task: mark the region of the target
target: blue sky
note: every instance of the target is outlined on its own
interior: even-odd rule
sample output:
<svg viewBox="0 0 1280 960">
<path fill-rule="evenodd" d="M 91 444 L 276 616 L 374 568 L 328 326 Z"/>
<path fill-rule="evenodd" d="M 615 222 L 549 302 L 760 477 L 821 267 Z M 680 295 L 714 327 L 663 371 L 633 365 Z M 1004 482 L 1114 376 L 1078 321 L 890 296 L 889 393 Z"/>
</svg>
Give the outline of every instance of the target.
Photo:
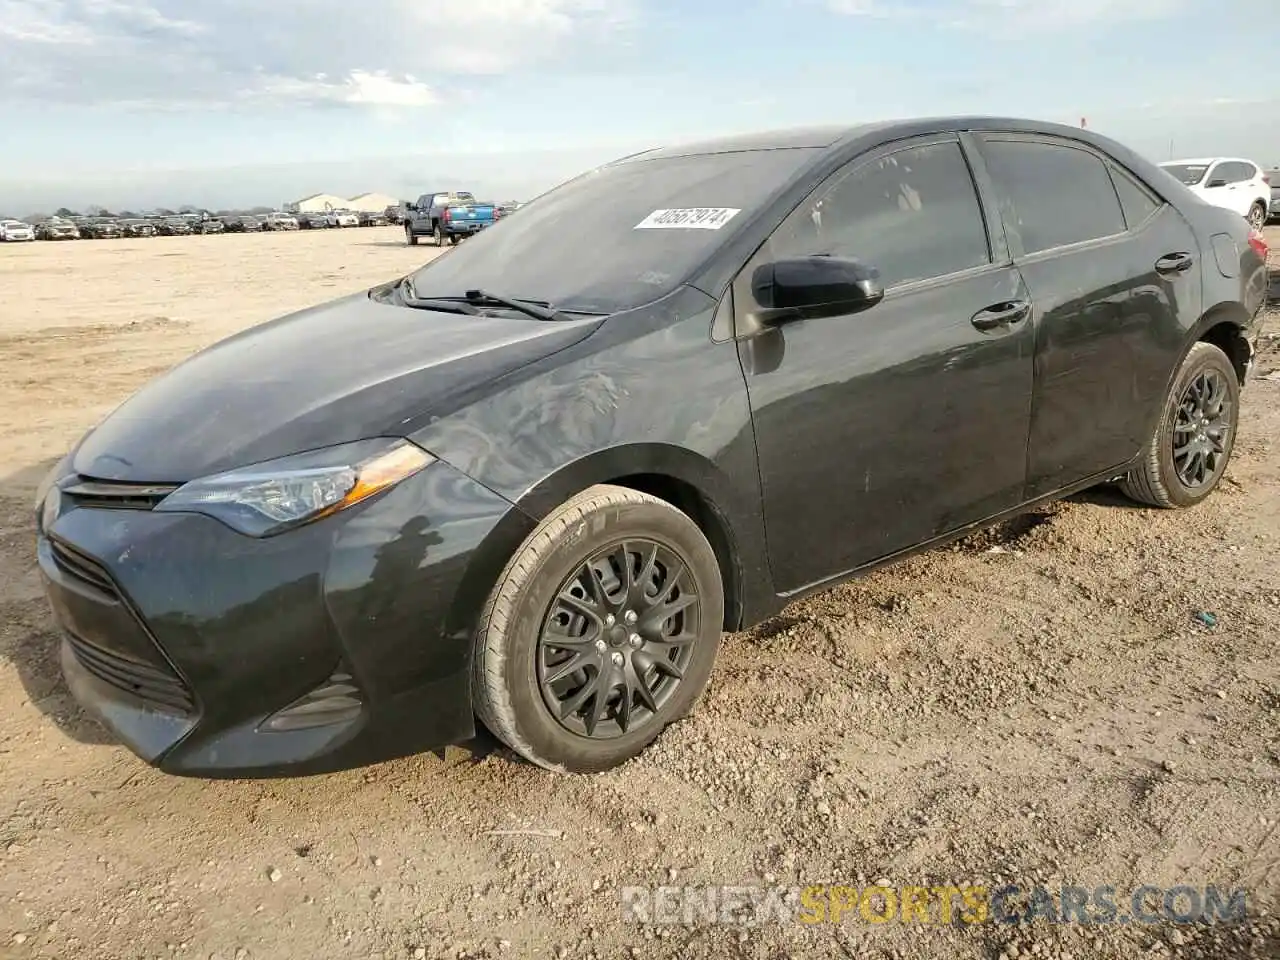
<svg viewBox="0 0 1280 960">
<path fill-rule="evenodd" d="M 0 207 L 21 214 L 55 205 L 271 204 L 319 191 L 415 193 L 446 179 L 507 197 L 526 197 L 591 164 L 641 147 L 743 129 L 953 113 L 1002 113 L 1089 124 L 1156 158 L 1229 152 L 1280 165 L 1280 58 L 1267 56 L 1276 0 L 700 0 L 97 0 L 0 0 L 0 128 L 6 133 Z"/>
</svg>

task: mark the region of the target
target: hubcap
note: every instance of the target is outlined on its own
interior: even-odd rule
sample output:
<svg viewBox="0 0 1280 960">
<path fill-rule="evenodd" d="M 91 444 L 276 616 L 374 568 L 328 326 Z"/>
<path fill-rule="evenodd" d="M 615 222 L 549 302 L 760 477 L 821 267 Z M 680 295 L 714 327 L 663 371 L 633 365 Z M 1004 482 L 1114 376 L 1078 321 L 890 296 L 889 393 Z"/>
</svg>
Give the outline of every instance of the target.
<svg viewBox="0 0 1280 960">
<path fill-rule="evenodd" d="M 652 720 L 677 689 L 688 666 L 700 629 L 699 596 L 686 566 L 670 548 L 652 541 L 634 538 L 603 549 L 577 568 L 561 585 L 543 623 L 537 654 L 537 678 L 545 706 L 561 725 L 579 735 L 599 739 L 616 738 Z"/>
<path fill-rule="evenodd" d="M 1194 490 L 1213 481 L 1224 464 L 1231 425 L 1231 404 L 1224 376 L 1216 370 L 1204 370 L 1195 377 L 1185 390 L 1180 402 L 1174 426 L 1172 442 L 1174 464 L 1179 479 L 1186 488 Z"/>
</svg>

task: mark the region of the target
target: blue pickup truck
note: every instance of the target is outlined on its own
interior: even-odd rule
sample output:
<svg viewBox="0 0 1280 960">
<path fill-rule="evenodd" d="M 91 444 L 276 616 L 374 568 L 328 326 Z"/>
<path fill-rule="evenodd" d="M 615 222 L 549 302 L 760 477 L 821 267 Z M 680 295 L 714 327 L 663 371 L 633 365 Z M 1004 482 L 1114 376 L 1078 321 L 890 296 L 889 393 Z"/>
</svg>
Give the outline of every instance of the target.
<svg viewBox="0 0 1280 960">
<path fill-rule="evenodd" d="M 416 245 L 420 239 L 431 237 L 436 246 L 443 246 L 447 241 L 453 244 L 493 224 L 499 214 L 494 204 L 478 202 L 472 193 L 464 191 L 448 191 L 422 194 L 415 202 L 405 204 L 404 232 L 407 245 Z"/>
</svg>

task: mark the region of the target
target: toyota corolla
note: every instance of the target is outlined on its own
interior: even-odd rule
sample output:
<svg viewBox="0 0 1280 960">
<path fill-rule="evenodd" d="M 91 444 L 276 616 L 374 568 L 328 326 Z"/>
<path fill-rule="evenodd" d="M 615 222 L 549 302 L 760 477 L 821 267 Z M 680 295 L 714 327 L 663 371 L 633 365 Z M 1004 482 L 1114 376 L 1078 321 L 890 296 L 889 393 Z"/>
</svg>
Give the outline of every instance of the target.
<svg viewBox="0 0 1280 960">
<path fill-rule="evenodd" d="M 72 693 L 141 758 L 177 775 L 244 776 L 318 772 L 399 756 L 471 738 L 479 722 L 529 761 L 557 770 L 600 771 L 632 757 L 695 704 L 709 677 L 722 633 L 762 621 L 790 599 L 1092 485 L 1111 482 L 1147 506 L 1188 509 L 1210 495 L 1228 466 L 1265 288 L 1265 243 L 1238 215 L 1204 204 L 1173 178 L 1119 144 L 1084 130 L 1032 122 L 970 118 L 786 131 L 650 151 L 586 172 L 404 278 L 249 329 L 201 352 L 140 390 L 82 438 L 42 484 L 37 501 L 38 561 L 62 636 L 62 667 Z"/>
</svg>

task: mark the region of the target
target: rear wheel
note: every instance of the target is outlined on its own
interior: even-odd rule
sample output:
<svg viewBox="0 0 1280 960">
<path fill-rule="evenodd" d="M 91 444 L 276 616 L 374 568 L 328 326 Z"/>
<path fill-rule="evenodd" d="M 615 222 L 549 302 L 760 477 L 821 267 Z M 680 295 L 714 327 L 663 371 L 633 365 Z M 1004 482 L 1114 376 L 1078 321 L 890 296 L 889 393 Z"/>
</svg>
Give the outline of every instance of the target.
<svg viewBox="0 0 1280 960">
<path fill-rule="evenodd" d="M 1267 209 L 1265 205 L 1259 202 L 1252 207 L 1247 217 L 1249 224 L 1255 229 L 1262 230 L 1266 223 L 1267 217 Z"/>
<path fill-rule="evenodd" d="M 538 765 L 567 773 L 606 770 L 633 757 L 694 705 L 709 677 L 718 648 L 723 620 L 723 591 L 715 555 L 703 534 L 687 516 L 662 500 L 625 488 L 600 484 L 569 500 L 540 523 L 507 565 L 486 604 L 476 639 L 472 684 L 476 710 L 485 726 L 514 750 Z"/>
<path fill-rule="evenodd" d="M 1240 386 L 1235 370 L 1223 351 L 1210 343 L 1195 343 L 1175 378 L 1154 436 L 1147 444 L 1141 463 L 1123 479 L 1121 486 L 1126 495 L 1142 503 L 1165 508 L 1189 507 L 1200 502 L 1216 488 L 1227 466 L 1233 447 L 1238 419 Z"/>
<path fill-rule="evenodd" d="M 440 247 L 444 245 L 444 234 L 440 224 L 436 223 L 433 228 L 433 238 L 435 246 Z"/>
</svg>

